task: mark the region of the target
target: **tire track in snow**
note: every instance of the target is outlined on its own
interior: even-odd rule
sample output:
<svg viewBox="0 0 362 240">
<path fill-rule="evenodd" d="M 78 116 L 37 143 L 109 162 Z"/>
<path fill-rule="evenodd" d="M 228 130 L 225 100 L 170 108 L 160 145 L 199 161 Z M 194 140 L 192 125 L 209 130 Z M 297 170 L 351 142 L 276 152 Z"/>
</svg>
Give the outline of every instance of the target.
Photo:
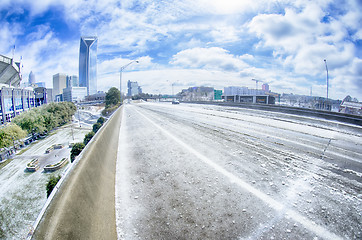
<svg viewBox="0 0 362 240">
<path fill-rule="evenodd" d="M 293 210 L 286 207 L 286 206 L 270 197 L 266 194 L 257 189 L 228 171 L 226 170 L 203 155 L 191 146 L 184 142 L 179 139 L 168 131 L 157 124 L 145 115 L 138 110 L 134 106 L 130 106 L 141 116 L 148 121 L 157 128 L 165 135 L 180 145 L 189 152 L 195 155 L 199 159 L 213 169 L 223 175 L 229 179 L 231 183 L 235 183 L 240 187 L 249 192 L 264 202 L 280 214 L 281 213 L 286 217 L 290 218 L 304 226 L 308 230 L 323 238 L 332 239 L 342 239 L 341 237 L 331 232 L 327 229 L 322 226 L 316 224 L 316 223 L 297 212 Z"/>
</svg>

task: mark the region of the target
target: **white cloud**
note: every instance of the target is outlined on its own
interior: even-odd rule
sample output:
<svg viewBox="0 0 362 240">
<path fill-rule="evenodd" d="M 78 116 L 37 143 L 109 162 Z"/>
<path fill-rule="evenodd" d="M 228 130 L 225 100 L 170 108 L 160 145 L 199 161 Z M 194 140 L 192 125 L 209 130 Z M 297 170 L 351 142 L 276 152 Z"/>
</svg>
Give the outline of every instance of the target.
<svg viewBox="0 0 362 240">
<path fill-rule="evenodd" d="M 200 68 L 212 70 L 212 69 L 228 71 L 238 71 L 243 68 L 248 66 L 247 64 L 237 56 L 234 56 L 224 49 L 217 47 L 212 47 L 210 48 L 196 48 L 188 49 L 181 51 L 174 55 L 172 59 L 171 64 L 178 66 L 189 68 Z"/>
<path fill-rule="evenodd" d="M 243 85 L 251 87 L 255 86 L 250 78 L 259 78 L 270 83 L 275 91 L 308 94 L 311 85 L 314 92 L 324 96 L 325 82 L 325 68 L 323 59 L 327 59 L 331 83 L 331 96 L 340 97 L 348 92 L 356 97 L 361 96 L 362 89 L 360 75 L 361 58 L 356 57 L 356 45 L 352 42 L 362 38 L 361 23 L 362 25 L 361 5 L 359 1 L 347 0 L 340 4 L 330 0 L 311 1 L 299 0 L 248 0 L 244 1 L 232 0 L 179 0 L 173 1 L 93 0 L 84 1 L 58 0 L 33 1 L 23 0 L 3 0 L 0 10 L 12 5 L 11 11 L 21 13 L 22 7 L 31 12 L 31 16 L 40 15 L 48 9 L 56 8 L 60 12 L 59 21 L 66 21 L 70 28 L 80 28 L 80 35 L 98 35 L 98 54 L 103 57 L 99 61 L 98 69 L 100 90 L 108 90 L 109 86 L 119 86 L 119 67 L 140 56 L 140 64 L 129 66 L 124 76 L 125 80 L 138 80 L 145 85 L 144 91 L 159 90 L 165 88 L 166 80 L 175 79 L 181 81 L 186 89 L 186 83 L 200 85 L 215 84 L 219 89 L 226 85 Z M 58 39 L 57 29 L 42 22 L 16 50 L 17 57 L 23 56 L 25 77 L 32 69 L 36 74 L 37 80 L 44 79 L 51 87 L 53 74 L 60 72 L 71 74 L 78 74 L 79 40 L 70 42 Z M 6 54 L 22 32 L 25 25 L 4 23 L 0 31 L 0 50 Z M 171 65 L 161 64 L 157 56 L 162 58 L 162 63 L 167 62 Z M 253 49 L 249 49 L 251 41 L 255 41 Z M 338 14 L 334 9 L 338 5 Z"/>
<path fill-rule="evenodd" d="M 7 23 L 5 23 L 1 26 L 0 31 L 0 52 L 10 54 L 9 49 L 13 49 L 13 45 L 15 45 L 16 41 L 17 33 L 18 35 L 20 31 L 19 26 L 15 25 L 11 25 Z"/>
<path fill-rule="evenodd" d="M 217 89 L 223 89 L 225 84 L 230 85 L 234 85 L 240 82 L 240 79 L 237 73 L 228 73 L 221 71 L 213 71 L 198 69 L 154 69 L 156 70 L 151 70 L 127 72 L 122 78 L 124 79 L 123 83 L 125 87 L 125 81 L 129 80 L 133 81 L 137 81 L 142 88 L 144 92 L 159 94 L 172 94 L 172 84 L 175 83 L 174 88 L 175 93 L 187 88 L 194 86 L 211 86 Z"/>
<path fill-rule="evenodd" d="M 136 81 L 136 79 L 129 78 L 135 74 L 139 74 L 144 71 L 151 71 L 151 69 L 158 69 L 162 68 L 159 65 L 152 62 L 152 58 L 148 56 L 144 56 L 136 59 L 130 59 L 116 58 L 110 60 L 102 61 L 104 62 L 99 62 L 98 67 L 98 74 L 97 89 L 103 91 L 107 91 L 111 87 L 115 87 L 119 88 L 120 82 L 120 68 L 132 62 L 133 63 L 125 68 L 122 74 L 122 91 L 127 88 L 126 82 L 129 80 Z M 139 63 L 133 62 L 133 61 L 137 60 Z"/>
<path fill-rule="evenodd" d="M 254 17 L 248 26 L 250 32 L 255 33 L 258 37 L 262 39 L 264 43 L 262 46 L 271 47 L 279 54 L 292 54 L 305 45 L 311 44 L 315 43 L 317 37 L 323 35 L 324 24 L 320 23 L 320 20 L 322 16 L 320 8 L 316 6 L 314 7 L 309 7 L 298 13 L 292 9 L 286 9 L 284 15 L 280 14 L 261 14 Z"/>
<path fill-rule="evenodd" d="M 236 41 L 240 40 L 240 36 L 242 31 L 236 29 L 235 26 L 225 25 L 227 24 L 219 26 L 218 26 L 211 30 L 210 33 L 210 34 L 213 38 L 214 42 L 219 43 L 225 44 L 229 42 L 238 42 Z"/>
<path fill-rule="evenodd" d="M 308 75 L 320 82 L 324 82 L 325 72 L 324 59 L 327 59 L 330 77 L 331 91 L 331 96 L 336 98 L 349 92 L 353 92 L 358 96 L 362 88 L 361 84 L 356 84 L 360 79 L 357 72 L 346 77 L 346 72 L 354 72 L 347 70 L 356 65 L 355 54 L 356 51 L 355 46 L 349 39 L 349 32 L 361 24 L 361 15 L 359 11 L 357 15 L 355 8 L 345 9 L 346 13 L 339 16 L 330 16 L 324 10 L 329 2 L 319 3 L 312 3 L 308 2 L 308 4 L 302 4 L 295 8 L 291 7 L 285 10 L 285 14 L 262 14 L 254 17 L 248 26 L 251 33 L 255 33 L 261 40 L 257 45 L 260 49 L 265 48 L 271 48 L 274 52 L 274 57 L 278 57 L 281 61 L 284 67 L 293 69 L 296 74 Z M 359 31 L 355 30 L 354 38 L 358 38 Z M 323 96 L 325 95 L 322 90 L 317 92 Z M 324 16 L 328 16 L 328 21 L 324 21 Z M 298 88 L 297 81 L 294 88 Z M 323 84 L 316 84 L 322 87 Z M 351 6 L 351 0 L 348 4 Z M 326 88 L 325 82 L 323 87 Z"/>
<path fill-rule="evenodd" d="M 22 63 L 23 67 L 22 71 L 23 77 L 23 82 L 27 82 L 30 71 L 34 72 L 37 82 L 46 82 L 46 87 L 52 88 L 52 76 L 57 73 L 65 73 L 69 75 L 78 75 L 78 60 L 79 43 L 72 42 L 62 43 L 55 37 L 53 32 L 49 31 L 41 38 L 31 42 L 27 45 L 20 47 L 16 52 L 16 59 L 20 59 L 21 55 L 23 58 Z"/>
</svg>

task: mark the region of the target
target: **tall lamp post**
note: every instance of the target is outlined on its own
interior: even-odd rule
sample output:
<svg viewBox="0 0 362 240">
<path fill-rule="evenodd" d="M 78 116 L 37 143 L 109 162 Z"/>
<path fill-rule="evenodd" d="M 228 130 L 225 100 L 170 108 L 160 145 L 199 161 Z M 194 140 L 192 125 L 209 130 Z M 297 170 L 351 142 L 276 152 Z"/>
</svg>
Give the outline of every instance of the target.
<svg viewBox="0 0 362 240">
<path fill-rule="evenodd" d="M 328 69 L 326 59 L 324 59 L 326 69 L 326 73 L 327 81 L 326 79 L 327 83 L 326 81 L 327 85 L 327 94 L 326 98 L 328 99 L 326 99 L 328 102 L 329 94 L 328 89 L 329 91 L 328 87 L 329 89 L 329 84 Z"/>
<path fill-rule="evenodd" d="M 120 68 L 120 99 L 122 104 L 122 96 L 121 92 L 122 86 L 121 87 L 122 83 L 122 73 L 124 69 L 130 65 L 135 62 L 138 63 L 140 62 L 138 60 L 134 60 L 125 65 Z"/>
</svg>

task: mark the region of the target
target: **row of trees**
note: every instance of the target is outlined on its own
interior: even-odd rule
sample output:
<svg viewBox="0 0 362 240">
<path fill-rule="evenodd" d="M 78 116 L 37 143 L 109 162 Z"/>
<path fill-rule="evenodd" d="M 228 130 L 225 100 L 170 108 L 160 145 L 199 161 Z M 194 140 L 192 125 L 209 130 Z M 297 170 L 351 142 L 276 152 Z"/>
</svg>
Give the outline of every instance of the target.
<svg viewBox="0 0 362 240">
<path fill-rule="evenodd" d="M 55 128 L 64 124 L 72 119 L 72 117 L 76 111 L 76 106 L 71 102 L 61 102 L 59 103 L 51 103 L 40 107 L 34 108 L 17 116 L 13 119 L 11 123 L 4 125 L 0 130 L 0 147 L 8 147 L 14 144 L 14 142 L 23 138 L 29 134 L 35 135 L 36 134 L 43 134 Z"/>
<path fill-rule="evenodd" d="M 37 133 L 41 134 L 64 124 L 72 119 L 72 117 L 76 111 L 76 106 L 71 102 L 62 102 L 58 103 L 52 103 L 36 108 L 34 108 L 27 112 L 21 114 L 15 117 L 12 122 L 19 126 L 29 134 L 31 133 L 33 134 Z"/>
<path fill-rule="evenodd" d="M 11 123 L 5 126 L 0 129 L 0 148 L 7 147 L 8 147 L 14 144 L 14 141 L 24 138 L 27 134 L 26 131 L 22 130 L 18 125 Z"/>
<path fill-rule="evenodd" d="M 104 124 L 105 120 L 103 117 L 100 117 L 94 125 L 93 123 L 93 130 L 84 136 L 83 142 L 75 143 L 72 148 L 71 151 L 71 161 L 72 163 L 75 159 L 75 157 L 79 155 L 84 148 L 92 138 L 95 134 L 102 126 Z"/>
<path fill-rule="evenodd" d="M 146 100 L 152 98 L 160 98 L 163 96 L 160 94 L 155 95 L 157 94 L 141 93 L 140 94 L 133 96 L 132 95 L 132 100 L 137 100 L 141 99 Z"/>
<path fill-rule="evenodd" d="M 113 87 L 111 88 L 110 88 L 106 94 L 105 101 L 105 108 L 102 112 L 102 115 L 107 116 L 108 116 L 111 114 L 120 106 L 121 102 L 120 96 L 120 92 L 117 88 Z"/>
<path fill-rule="evenodd" d="M 61 178 L 61 176 L 59 175 L 57 176 L 51 176 L 48 181 L 47 186 L 46 184 L 47 197 L 49 197 L 52 191 L 58 182 Z"/>
</svg>

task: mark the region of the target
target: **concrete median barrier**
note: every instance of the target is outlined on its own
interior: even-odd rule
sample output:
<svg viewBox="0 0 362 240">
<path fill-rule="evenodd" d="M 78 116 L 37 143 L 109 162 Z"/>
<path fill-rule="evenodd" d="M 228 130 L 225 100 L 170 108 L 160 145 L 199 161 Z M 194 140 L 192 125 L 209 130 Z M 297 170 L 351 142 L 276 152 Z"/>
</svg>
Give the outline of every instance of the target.
<svg viewBox="0 0 362 240">
<path fill-rule="evenodd" d="M 79 157 L 75 166 L 69 173 L 52 199 L 33 234 L 31 239 L 117 239 L 115 212 L 115 173 L 119 134 L 122 115 L 122 108 L 119 108 L 114 114 L 94 137 Z"/>
</svg>

